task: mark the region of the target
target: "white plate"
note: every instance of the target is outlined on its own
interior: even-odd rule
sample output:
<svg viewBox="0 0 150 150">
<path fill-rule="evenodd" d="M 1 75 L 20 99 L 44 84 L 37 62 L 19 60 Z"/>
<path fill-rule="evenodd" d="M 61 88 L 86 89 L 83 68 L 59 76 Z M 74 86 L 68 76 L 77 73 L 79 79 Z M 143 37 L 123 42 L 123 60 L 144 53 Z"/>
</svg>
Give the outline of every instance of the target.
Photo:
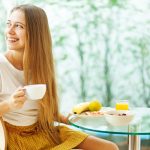
<svg viewBox="0 0 150 150">
<path fill-rule="evenodd" d="M 88 111 L 80 114 L 73 114 L 76 116 L 82 118 L 96 118 L 103 117 L 106 112 L 107 114 L 107 111 L 114 110 L 113 108 L 108 107 L 104 107 L 99 111 L 95 111 L 93 112 Z M 97 112 L 97 114 L 95 113 Z M 86 113 L 88 114 L 85 114 Z"/>
</svg>

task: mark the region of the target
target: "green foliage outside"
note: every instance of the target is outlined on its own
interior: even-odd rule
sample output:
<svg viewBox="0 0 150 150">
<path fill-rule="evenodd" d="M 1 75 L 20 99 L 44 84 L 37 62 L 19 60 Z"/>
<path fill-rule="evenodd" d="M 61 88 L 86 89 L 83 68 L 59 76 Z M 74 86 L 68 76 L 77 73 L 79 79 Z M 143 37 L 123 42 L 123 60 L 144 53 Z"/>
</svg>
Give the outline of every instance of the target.
<svg viewBox="0 0 150 150">
<path fill-rule="evenodd" d="M 129 0 L 82 0 L 77 1 L 75 0 L 60 0 L 26 1 L 21 1 L 14 1 L 14 3 L 32 3 L 41 6 L 45 9 L 48 15 L 53 41 L 53 50 L 55 58 L 59 92 L 62 111 L 70 109 L 76 103 L 83 101 L 88 101 L 94 99 L 99 99 L 103 104 L 103 106 L 114 106 L 116 100 L 125 99 L 129 100 L 131 106 L 145 106 L 150 107 L 150 39 L 149 41 L 150 35 L 149 31 L 150 29 L 150 18 L 148 15 L 150 12 L 150 2 L 143 1 L 143 8 Z M 0 0 L 0 17 L 1 21 L 0 26 L 0 36 L 1 44 L 0 46 L 1 52 L 6 50 L 3 33 L 6 16 L 5 18 L 4 15 L 8 10 Z"/>
</svg>

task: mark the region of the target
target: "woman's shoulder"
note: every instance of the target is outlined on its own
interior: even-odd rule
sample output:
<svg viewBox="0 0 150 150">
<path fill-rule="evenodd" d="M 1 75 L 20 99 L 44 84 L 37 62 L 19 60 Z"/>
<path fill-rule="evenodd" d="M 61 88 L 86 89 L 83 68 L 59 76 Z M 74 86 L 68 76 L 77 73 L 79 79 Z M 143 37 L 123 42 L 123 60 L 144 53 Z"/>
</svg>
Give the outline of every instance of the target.
<svg viewBox="0 0 150 150">
<path fill-rule="evenodd" d="M 6 71 L 4 70 L 9 69 L 9 64 L 4 54 L 2 53 L 0 53 L 0 72 L 2 71 Z"/>
<path fill-rule="evenodd" d="M 6 60 L 4 54 L 0 53 L 0 65 L 4 65 L 6 62 Z"/>
</svg>

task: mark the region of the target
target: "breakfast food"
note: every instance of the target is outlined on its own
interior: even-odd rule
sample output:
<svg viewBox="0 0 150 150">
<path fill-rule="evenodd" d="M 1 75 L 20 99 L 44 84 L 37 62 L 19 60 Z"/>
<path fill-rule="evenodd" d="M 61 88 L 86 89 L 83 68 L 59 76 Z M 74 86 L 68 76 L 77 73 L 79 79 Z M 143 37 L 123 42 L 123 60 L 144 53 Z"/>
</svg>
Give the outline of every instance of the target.
<svg viewBox="0 0 150 150">
<path fill-rule="evenodd" d="M 116 105 L 116 110 L 129 110 L 129 106 L 127 101 L 120 101 L 122 102 L 117 102 Z"/>
<path fill-rule="evenodd" d="M 73 111 L 74 114 L 81 114 L 82 112 L 89 111 L 98 111 L 102 108 L 102 104 L 97 100 L 91 100 L 93 101 L 81 103 L 76 105 L 77 106 L 74 106 L 72 111 Z"/>
<path fill-rule="evenodd" d="M 134 113 L 133 111 L 125 110 L 109 110 L 111 111 L 107 111 L 104 115 L 105 118 L 108 123 L 114 126 L 125 126 L 129 124 L 134 118 Z"/>
<path fill-rule="evenodd" d="M 125 113 L 121 113 L 123 114 L 120 113 L 118 114 L 109 114 L 111 115 L 124 116 L 128 115 Z"/>
<path fill-rule="evenodd" d="M 78 104 L 77 105 L 73 107 L 73 113 L 75 114 L 79 114 L 83 112 L 88 110 L 89 102 L 86 102 Z"/>
<path fill-rule="evenodd" d="M 101 109 L 102 105 L 98 100 L 94 100 L 90 102 L 88 107 L 90 111 L 99 111 Z"/>
<path fill-rule="evenodd" d="M 90 116 L 97 116 L 104 115 L 104 112 L 100 111 L 86 111 L 82 113 L 81 114 L 81 115 Z"/>
</svg>

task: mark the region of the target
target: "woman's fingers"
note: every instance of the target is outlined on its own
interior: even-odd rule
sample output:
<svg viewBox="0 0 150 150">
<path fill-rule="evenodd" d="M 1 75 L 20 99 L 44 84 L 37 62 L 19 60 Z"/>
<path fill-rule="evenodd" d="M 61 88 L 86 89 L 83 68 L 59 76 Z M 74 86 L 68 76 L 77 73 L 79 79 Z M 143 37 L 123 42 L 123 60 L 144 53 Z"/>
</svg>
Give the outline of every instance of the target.
<svg viewBox="0 0 150 150">
<path fill-rule="evenodd" d="M 26 99 L 26 96 L 22 96 L 24 97 L 17 97 L 14 102 L 16 103 L 21 102 L 23 102 L 24 103 Z"/>
<path fill-rule="evenodd" d="M 20 91 L 16 91 L 16 92 L 13 96 L 14 98 L 21 97 L 25 95 L 25 92 L 22 90 L 18 90 Z"/>
<path fill-rule="evenodd" d="M 13 110 L 22 108 L 27 98 L 26 97 L 24 89 L 20 88 L 18 88 L 12 95 L 10 98 L 10 101 L 9 99 L 8 103 L 10 110 Z"/>
</svg>

